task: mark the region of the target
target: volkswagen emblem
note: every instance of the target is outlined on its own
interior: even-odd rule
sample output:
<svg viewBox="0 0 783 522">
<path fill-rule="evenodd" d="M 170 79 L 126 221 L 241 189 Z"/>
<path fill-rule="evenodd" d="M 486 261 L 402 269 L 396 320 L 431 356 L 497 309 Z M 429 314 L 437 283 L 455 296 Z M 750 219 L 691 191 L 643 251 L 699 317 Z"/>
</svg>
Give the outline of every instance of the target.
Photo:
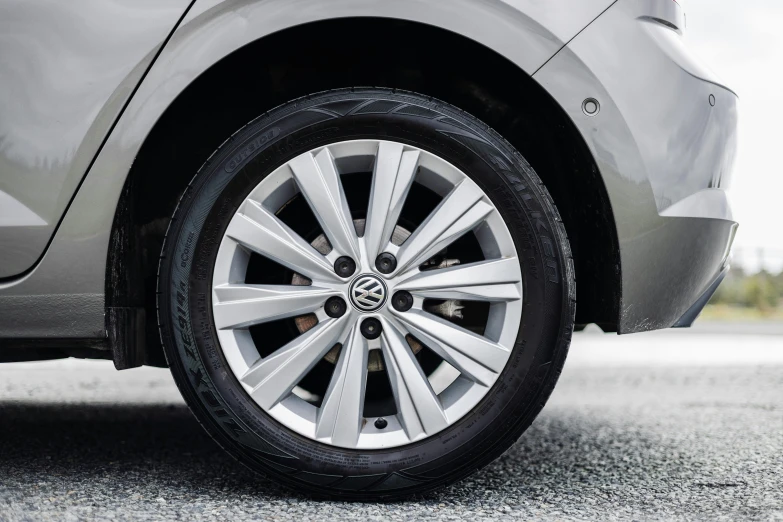
<svg viewBox="0 0 783 522">
<path fill-rule="evenodd" d="M 373 275 L 361 275 L 355 279 L 350 288 L 350 295 L 352 304 L 358 309 L 362 311 L 375 311 L 383 305 L 386 299 L 387 291 L 385 285 L 381 279 Z"/>
</svg>

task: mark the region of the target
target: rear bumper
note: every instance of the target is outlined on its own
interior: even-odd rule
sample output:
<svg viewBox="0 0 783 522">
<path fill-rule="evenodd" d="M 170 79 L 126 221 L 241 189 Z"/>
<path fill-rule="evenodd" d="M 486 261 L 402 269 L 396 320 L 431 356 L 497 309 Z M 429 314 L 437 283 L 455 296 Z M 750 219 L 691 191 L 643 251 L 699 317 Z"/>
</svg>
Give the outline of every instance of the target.
<svg viewBox="0 0 783 522">
<path fill-rule="evenodd" d="M 680 326 L 686 326 L 683 319 L 710 289 L 714 283 L 728 267 L 728 258 L 737 228 L 736 222 L 721 219 L 678 217 L 662 218 L 659 228 L 625 243 L 622 247 L 621 257 L 623 276 L 623 291 L 619 333 L 628 333 Z"/>
<path fill-rule="evenodd" d="M 596 160 L 612 204 L 620 249 L 622 286 L 618 332 L 627 333 L 673 327 L 695 305 L 724 270 L 737 227 L 726 193 L 733 168 L 737 137 L 737 97 L 692 56 L 681 38 L 683 15 L 678 3 L 658 0 L 619 0 L 534 75 L 571 117 Z M 591 115 L 582 106 L 589 97 L 600 102 L 600 112 Z"/>
<path fill-rule="evenodd" d="M 673 326 L 673 328 L 687 328 L 691 327 L 727 275 L 729 269 L 726 267 L 713 282 L 708 288 L 691 307 Z"/>
</svg>

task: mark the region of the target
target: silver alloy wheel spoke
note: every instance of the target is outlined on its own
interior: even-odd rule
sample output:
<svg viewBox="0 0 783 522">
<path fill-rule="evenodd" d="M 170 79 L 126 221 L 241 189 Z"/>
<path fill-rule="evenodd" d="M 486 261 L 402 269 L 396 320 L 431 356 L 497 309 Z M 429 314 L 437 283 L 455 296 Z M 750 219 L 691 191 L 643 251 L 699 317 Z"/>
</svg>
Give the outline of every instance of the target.
<svg viewBox="0 0 783 522">
<path fill-rule="evenodd" d="M 449 422 L 438 397 L 434 392 L 427 378 L 402 334 L 390 321 L 383 319 L 382 347 L 389 377 L 397 408 L 400 421 L 410 441 L 414 441 L 422 435 L 434 433 L 448 426 Z"/>
<path fill-rule="evenodd" d="M 214 287 L 216 299 L 213 305 L 213 315 L 216 328 L 221 329 L 245 328 L 257 324 L 311 313 L 321 308 L 330 296 L 341 295 L 339 291 L 311 286 L 226 284 Z"/>
<path fill-rule="evenodd" d="M 521 299 L 519 269 L 519 260 L 515 257 L 479 262 L 436 270 L 423 271 L 407 279 L 396 286 L 396 290 L 405 290 L 423 298 L 497 302 L 512 301 Z"/>
<path fill-rule="evenodd" d="M 449 193 L 429 216 L 402 245 L 397 256 L 398 263 L 396 275 L 423 263 L 479 224 L 493 209 L 492 205 L 484 200 L 484 193 L 472 180 L 466 178 Z"/>
<path fill-rule="evenodd" d="M 314 154 L 309 152 L 301 155 L 290 161 L 289 165 L 300 189 L 312 209 L 324 232 L 339 256 L 348 256 L 355 260 L 359 257 L 358 239 L 339 175 L 328 147 L 324 148 Z"/>
<path fill-rule="evenodd" d="M 335 273 L 332 265 L 316 250 L 295 232 L 257 202 L 250 200 L 246 200 L 239 212 L 232 219 L 226 231 L 226 235 L 252 251 L 265 256 L 313 280 L 334 281 L 342 281 Z"/>
<path fill-rule="evenodd" d="M 406 150 L 401 143 L 380 142 L 374 168 L 370 200 L 364 234 L 367 250 L 370 260 L 375 260 L 378 255 L 383 252 L 391 238 L 416 173 L 420 154 L 418 150 Z"/>
<path fill-rule="evenodd" d="M 502 217 L 479 186 L 459 169 L 431 153 L 411 145 L 381 140 L 352 140 L 316 148 L 274 169 L 253 189 L 232 218 L 221 241 L 213 273 L 211 309 L 220 347 L 230 368 L 252 400 L 275 420 L 304 437 L 337 447 L 370 450 L 400 446 L 436 434 L 468 414 L 496 382 L 507 363 L 518 334 L 523 308 L 521 267 L 514 241 Z M 442 201 L 402 243 L 392 241 L 408 217 L 404 213 L 414 183 L 433 193 L 444 195 Z M 310 243 L 282 220 L 297 219 L 287 205 L 294 197 L 304 198 L 324 234 Z M 446 249 L 450 263 L 459 262 L 464 247 L 450 248 L 455 241 L 474 230 L 478 251 L 480 261 L 420 271 L 421 264 Z M 342 184 L 347 181 L 370 184 L 363 236 L 357 236 L 354 218 L 364 216 L 363 208 L 350 210 Z M 284 281 L 271 272 L 270 279 L 284 284 L 251 284 L 261 273 L 250 265 L 256 253 L 286 268 Z M 266 324 L 282 320 L 279 326 L 297 328 L 299 335 L 264 357 L 261 343 L 275 342 L 278 326 Z M 482 302 L 488 310 L 485 325 L 442 310 L 473 307 L 472 302 Z M 356 262 L 355 274 L 344 279 L 336 274 L 335 260 L 347 255 Z M 374 263 L 383 251 L 397 257 L 397 269 L 382 275 Z M 395 308 L 394 293 L 405 290 L 413 296 L 411 307 L 403 313 Z M 426 299 L 448 301 L 438 314 L 424 311 Z M 386 386 L 369 372 L 385 372 L 391 389 L 386 397 L 377 396 Z M 380 320 L 380 338 L 369 328 L 362 329 L 365 320 Z M 485 329 L 482 336 L 458 325 L 459 321 Z M 328 383 L 317 373 L 335 364 Z M 421 345 L 442 359 L 441 363 L 430 354 L 422 358 Z M 332 245 L 332 251 L 324 254 L 324 238 Z M 332 296 L 342 299 L 325 306 Z M 309 285 L 295 274 L 311 280 Z"/>
<path fill-rule="evenodd" d="M 509 350 L 499 344 L 473 333 L 446 320 L 423 311 L 413 309 L 409 312 L 397 314 L 399 318 L 408 329 L 413 336 L 422 342 L 458 370 L 469 379 L 487 386 L 491 385 L 504 367 L 509 357 Z"/>
<path fill-rule="evenodd" d="M 286 396 L 316 364 L 340 339 L 350 314 L 337 319 L 328 319 L 319 323 L 313 328 L 290 342 L 269 356 L 262 359 L 255 364 L 240 378 L 241 382 L 252 388 L 251 396 L 265 409 L 271 408 Z"/>
<path fill-rule="evenodd" d="M 355 447 L 360 435 L 368 369 L 368 343 L 361 333 L 358 325 L 353 328 L 341 350 L 334 372 L 317 417 L 315 434 L 317 438 L 344 447 Z"/>
</svg>

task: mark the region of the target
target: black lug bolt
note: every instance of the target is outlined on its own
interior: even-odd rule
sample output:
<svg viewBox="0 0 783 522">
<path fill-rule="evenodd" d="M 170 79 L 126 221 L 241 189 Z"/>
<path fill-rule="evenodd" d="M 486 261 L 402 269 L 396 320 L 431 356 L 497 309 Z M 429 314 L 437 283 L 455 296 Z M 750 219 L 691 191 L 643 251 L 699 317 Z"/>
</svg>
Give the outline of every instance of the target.
<svg viewBox="0 0 783 522">
<path fill-rule="evenodd" d="M 384 274 L 388 274 L 393 272 L 397 266 L 397 262 L 396 258 L 392 254 L 384 252 L 377 257 L 376 262 L 376 267 L 378 271 Z"/>
<path fill-rule="evenodd" d="M 349 277 L 355 273 L 356 269 L 356 264 L 350 257 L 344 256 L 339 258 L 335 261 L 334 268 L 336 273 L 341 277 L 345 278 Z"/>
<path fill-rule="evenodd" d="M 401 312 L 409 311 L 413 304 L 413 297 L 409 292 L 405 291 L 399 291 L 394 294 L 392 300 L 392 304 L 395 309 Z"/>
<path fill-rule="evenodd" d="M 382 327 L 380 321 L 375 318 L 371 317 L 362 321 L 360 328 L 362 334 L 365 338 L 370 339 L 375 339 L 380 336 L 382 331 Z"/>
<path fill-rule="evenodd" d="M 333 318 L 337 318 L 343 316 L 347 310 L 347 306 L 345 302 L 342 298 L 335 296 L 328 298 L 325 304 L 325 311 L 327 315 Z"/>
<path fill-rule="evenodd" d="M 387 427 L 388 423 L 385 418 L 378 418 L 375 422 L 374 424 L 377 429 L 381 430 Z"/>
</svg>

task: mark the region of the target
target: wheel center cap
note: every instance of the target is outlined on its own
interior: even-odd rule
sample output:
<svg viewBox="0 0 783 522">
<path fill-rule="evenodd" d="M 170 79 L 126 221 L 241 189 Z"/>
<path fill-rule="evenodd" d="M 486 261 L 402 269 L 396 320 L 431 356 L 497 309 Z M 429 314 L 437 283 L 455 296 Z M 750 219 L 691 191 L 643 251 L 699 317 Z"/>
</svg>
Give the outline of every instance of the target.
<svg viewBox="0 0 783 522">
<path fill-rule="evenodd" d="M 373 275 L 365 274 L 357 277 L 352 283 L 349 290 L 351 303 L 358 309 L 365 312 L 374 311 L 380 308 L 384 303 L 388 294 L 385 284 L 379 277 Z"/>
</svg>

